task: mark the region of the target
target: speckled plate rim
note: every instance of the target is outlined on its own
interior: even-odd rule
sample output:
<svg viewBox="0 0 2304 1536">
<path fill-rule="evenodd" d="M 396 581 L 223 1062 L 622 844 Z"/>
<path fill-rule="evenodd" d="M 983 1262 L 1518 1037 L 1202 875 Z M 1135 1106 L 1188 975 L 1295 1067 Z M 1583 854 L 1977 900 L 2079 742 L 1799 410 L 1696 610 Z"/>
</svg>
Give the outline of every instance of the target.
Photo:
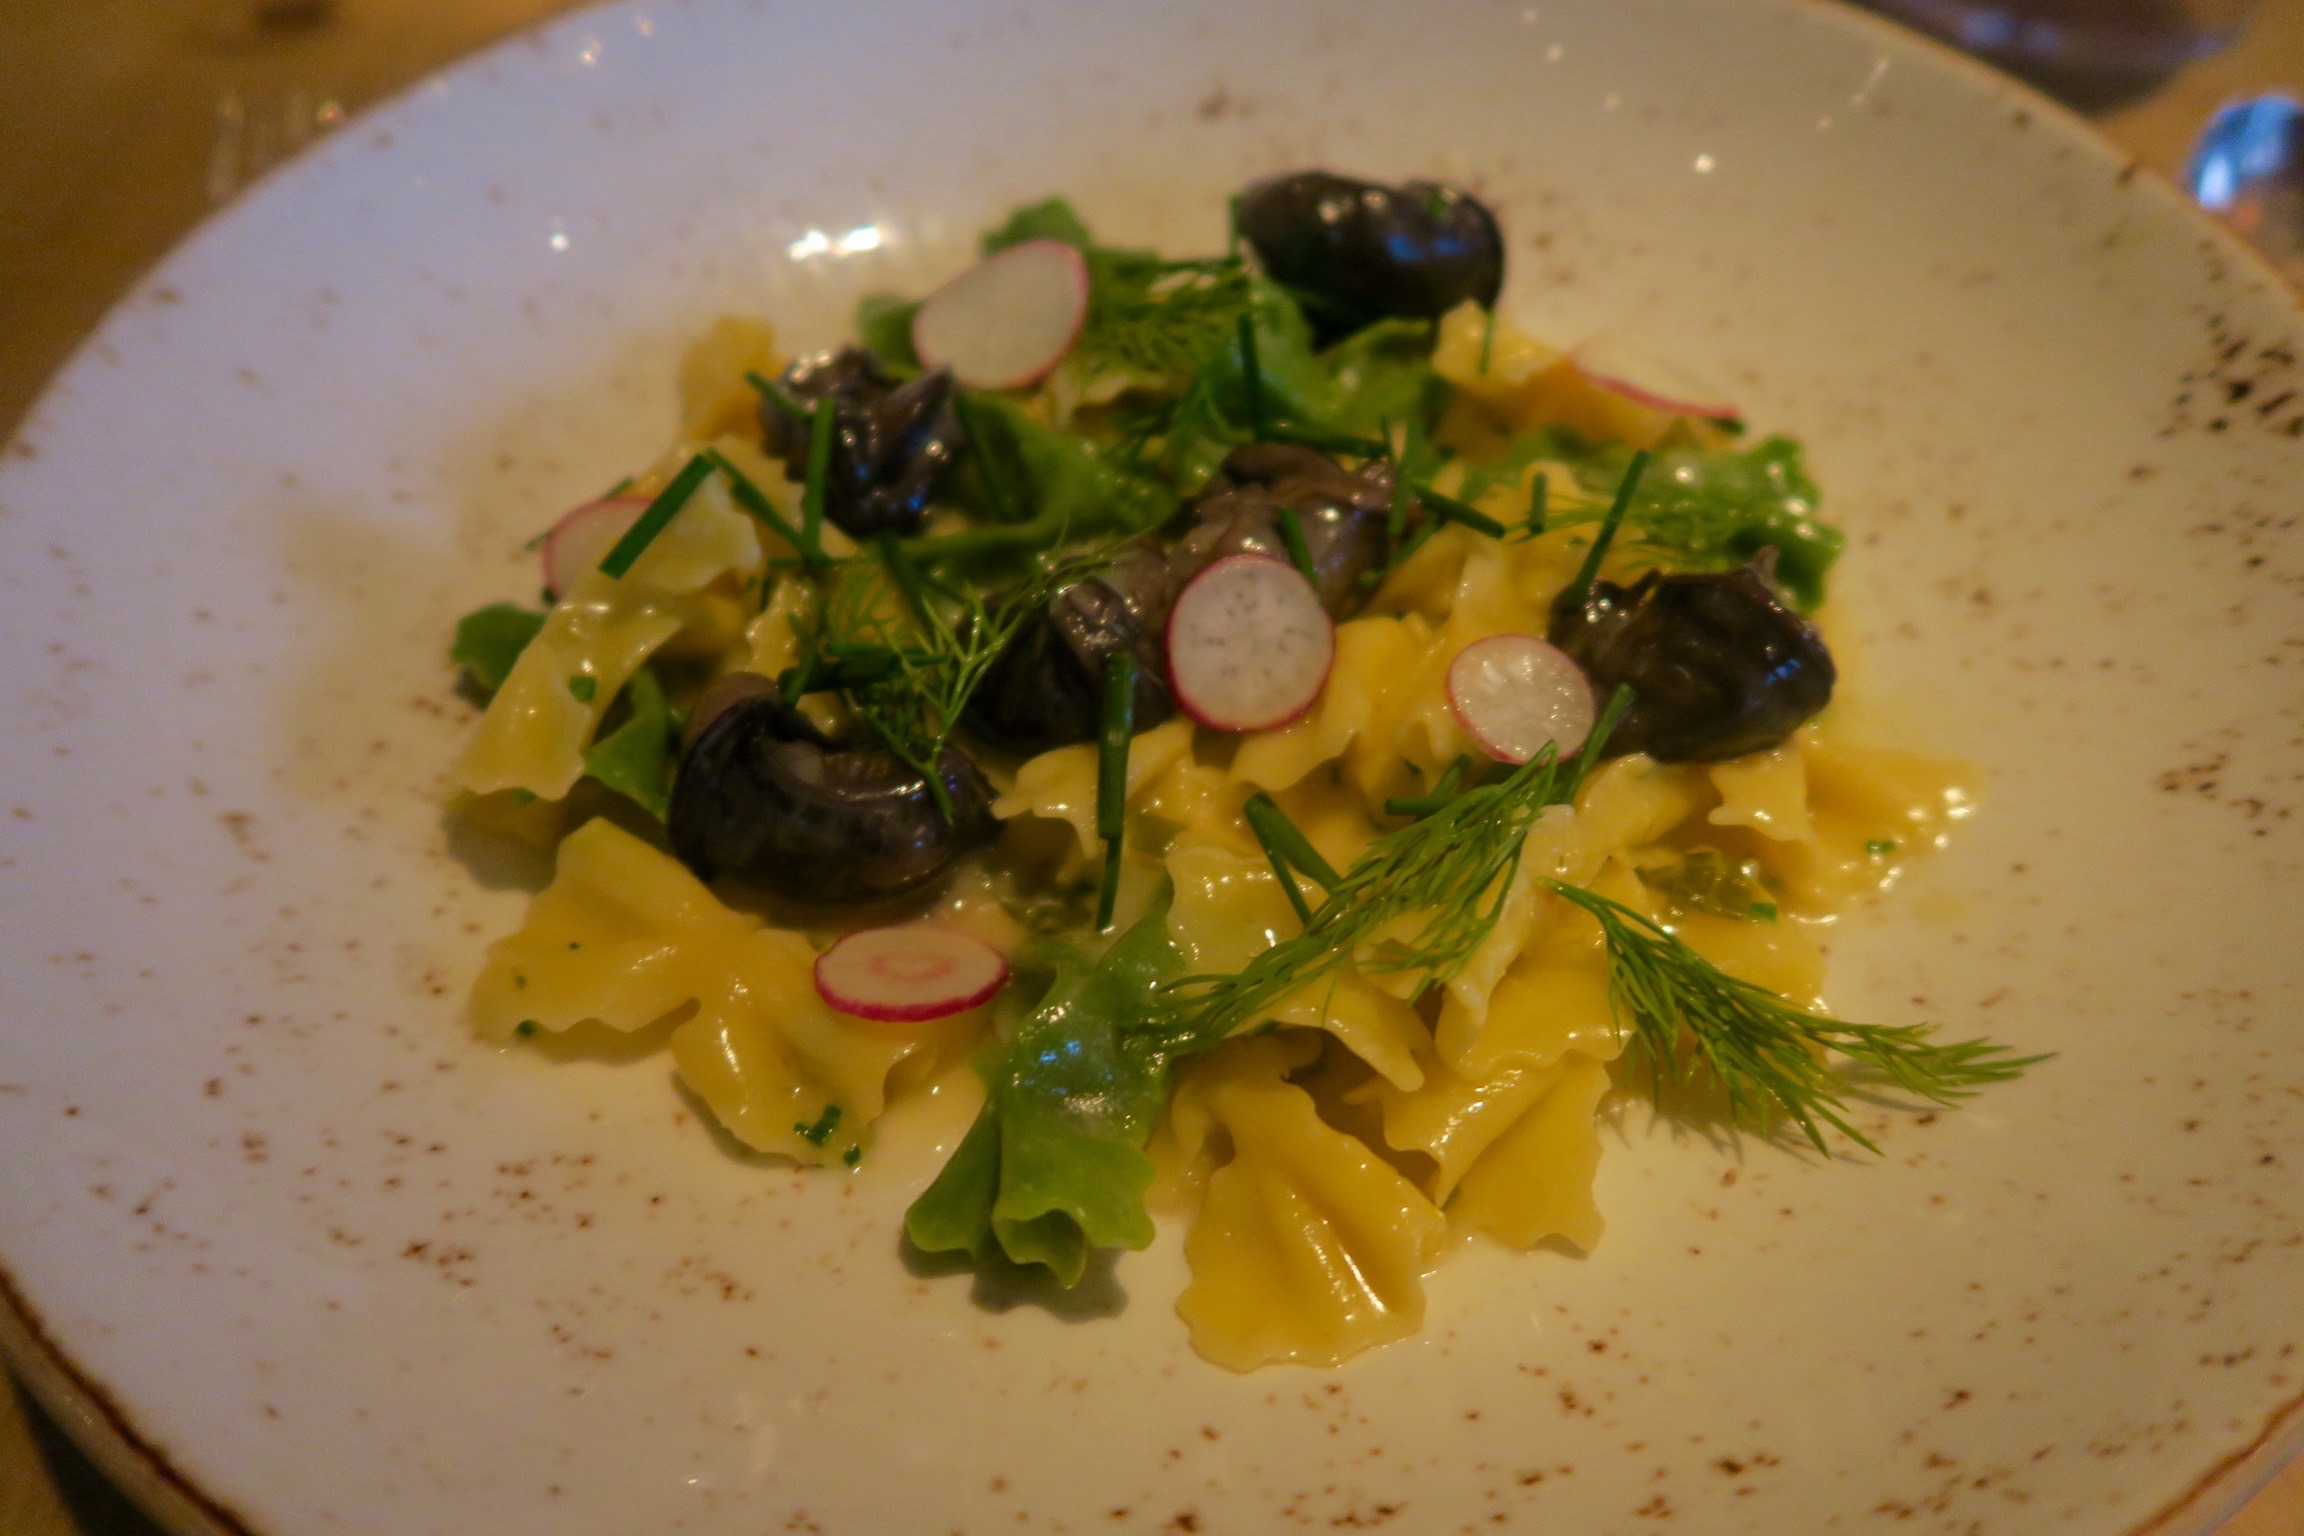
<svg viewBox="0 0 2304 1536">
<path fill-rule="evenodd" d="M 84 1456 L 150 1519 L 175 1536 L 267 1536 L 201 1487 L 146 1438 L 114 1393 L 75 1362 L 45 1327 L 0 1256 L 0 1360 Z M 2089 119 L 2031 86 L 1930 37 L 1838 0 L 1770 0 L 1773 4 L 1804 10 L 1922 68 L 1963 77 L 1974 91 L 2016 106 L 2078 151 L 2115 170 L 2121 181 L 2142 180 L 2150 197 L 2268 287 L 2304 325 L 2304 288 L 2200 207 L 2171 180 L 2113 142 Z M 2183 1491 L 2129 1529 L 2128 1536 L 2210 1536 L 2293 1462 L 2304 1461 L 2304 1392 L 2274 1407 L 2255 1436 L 2212 1461 Z M 275 195 L 310 160 L 309 148 L 266 172 L 230 204 L 205 217 L 124 293 L 43 386 L 0 449 L 0 456 L 35 438 L 51 403 L 104 346 L 124 313 L 167 282 L 191 251 L 225 227 L 253 200 Z M 602 15 L 640 5 L 644 0 L 601 0 L 508 34 L 359 111 L 345 128 L 387 129 L 421 105 L 435 83 L 452 81 L 465 90 L 485 87 L 495 67 L 518 52 L 553 52 L 561 33 L 574 37 L 597 26 Z"/>
</svg>

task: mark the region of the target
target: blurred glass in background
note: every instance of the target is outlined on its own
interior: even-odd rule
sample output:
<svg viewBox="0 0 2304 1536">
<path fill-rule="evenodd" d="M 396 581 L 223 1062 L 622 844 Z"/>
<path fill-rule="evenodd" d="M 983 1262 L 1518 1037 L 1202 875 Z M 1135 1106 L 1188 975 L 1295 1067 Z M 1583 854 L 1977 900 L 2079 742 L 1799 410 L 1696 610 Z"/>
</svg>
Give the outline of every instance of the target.
<svg viewBox="0 0 2304 1536">
<path fill-rule="evenodd" d="M 2082 112 L 2102 112 L 2146 97 L 2184 66 L 2228 47 L 2242 32 L 2256 0 L 1862 0 L 1868 6 L 2028 81 Z"/>
</svg>

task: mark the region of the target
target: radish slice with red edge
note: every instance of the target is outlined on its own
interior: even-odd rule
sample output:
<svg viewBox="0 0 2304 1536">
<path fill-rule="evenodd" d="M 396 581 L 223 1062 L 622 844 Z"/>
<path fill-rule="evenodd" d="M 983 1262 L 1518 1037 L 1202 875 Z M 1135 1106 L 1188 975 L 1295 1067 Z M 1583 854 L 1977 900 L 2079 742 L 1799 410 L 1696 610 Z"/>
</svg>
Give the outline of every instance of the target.
<svg viewBox="0 0 2304 1536">
<path fill-rule="evenodd" d="M 912 337 L 915 351 L 926 367 L 948 366 L 961 384 L 983 388 L 1008 388 L 1032 384 L 1045 376 L 1070 349 L 1084 321 L 1089 301 L 1089 277 L 1080 251 L 1054 239 L 1032 239 L 1010 247 L 961 272 L 924 300 L 913 320 Z"/>
<path fill-rule="evenodd" d="M 1645 358 L 1637 358 L 1607 339 L 1595 337 L 1582 342 L 1571 353 L 1575 368 L 1592 384 L 1646 408 L 1668 414 L 1722 422 L 1741 421 L 1741 412 L 1714 392 Z"/>
<path fill-rule="evenodd" d="M 651 503 L 648 497 L 618 496 L 585 503 L 565 514 L 546 535 L 541 549 L 545 589 L 556 599 L 566 595 L 586 571 L 596 569 Z"/>
<path fill-rule="evenodd" d="M 1261 555 L 1243 553 L 1213 561 L 1186 584 L 1173 607 L 1165 637 L 1170 681 L 1179 705 L 1199 724 L 1229 732 L 1265 729 L 1286 724 L 1311 706 L 1324 687 L 1334 656 L 1334 627 L 1313 588 L 1293 565 Z"/>
<path fill-rule="evenodd" d="M 1550 741 L 1561 759 L 1573 756 L 1586 741 L 1596 719 L 1592 689 L 1582 670 L 1565 652 L 1533 635 L 1512 633 L 1490 636 L 1463 647 L 1448 669 L 1447 686 L 1452 709 L 1469 735 L 1492 759 L 1511 764 L 1525 763 Z"/>
<path fill-rule="evenodd" d="M 835 1010 L 860 1018 L 883 1022 L 921 1022 L 956 1014 L 986 1003 L 1002 988 L 1009 974 L 1006 960 L 987 943 L 958 929 L 926 924 L 856 931 L 842 938 L 816 958 L 813 975 L 818 994 Z"/>
</svg>

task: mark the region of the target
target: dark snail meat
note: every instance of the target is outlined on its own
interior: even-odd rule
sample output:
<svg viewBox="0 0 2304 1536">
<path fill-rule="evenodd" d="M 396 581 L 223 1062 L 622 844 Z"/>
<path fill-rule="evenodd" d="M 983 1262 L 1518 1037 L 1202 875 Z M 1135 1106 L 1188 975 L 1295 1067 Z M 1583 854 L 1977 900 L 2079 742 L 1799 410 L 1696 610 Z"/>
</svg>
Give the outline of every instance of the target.
<svg viewBox="0 0 2304 1536">
<path fill-rule="evenodd" d="M 999 826 L 991 813 L 992 789 L 969 757 L 948 747 L 939 766 L 952 811 L 948 817 L 923 776 L 891 754 L 835 744 L 785 701 L 772 685 L 751 684 L 720 701 L 681 759 L 671 795 L 667 829 L 673 853 L 702 878 L 735 876 L 796 900 L 835 905 L 867 904 L 910 894 L 936 879 L 959 854 L 995 840 Z"/>
<path fill-rule="evenodd" d="M 780 380 L 791 399 L 812 410 L 820 398 L 833 401 L 833 438 L 826 484 L 825 516 L 849 534 L 864 539 L 884 532 L 910 534 L 919 530 L 934 483 L 959 453 L 963 440 L 952 401 L 954 385 L 950 371 L 939 369 L 899 383 L 869 353 L 852 346 L 792 363 Z M 783 460 L 789 480 L 805 480 L 813 420 L 771 397 L 762 401 L 761 416 L 767 451 Z"/>
<path fill-rule="evenodd" d="M 1376 462 L 1350 472 L 1316 450 L 1291 444 L 1259 443 L 1236 449 L 1224 461 L 1218 477 L 1194 510 L 1195 525 L 1178 540 L 1170 554 L 1170 571 L 1177 587 L 1214 560 L 1236 553 L 1256 553 L 1283 560 L 1290 559 L 1278 518 L 1283 508 L 1293 511 L 1303 533 L 1321 602 L 1332 619 L 1342 621 L 1363 606 L 1370 595 L 1370 578 L 1383 567 L 1390 554 L 1388 524 L 1394 495 L 1390 465 Z"/>
<path fill-rule="evenodd" d="M 1818 632 L 1781 600 L 1765 559 L 1727 573 L 1648 573 L 1628 588 L 1598 581 L 1582 606 L 1566 591 L 1554 603 L 1548 638 L 1582 666 L 1602 699 L 1624 684 L 1634 691 L 1634 703 L 1607 743 L 1608 753 L 1645 752 L 1662 762 L 1714 761 L 1776 746 L 1828 704 L 1836 678 L 1834 663 Z"/>
<path fill-rule="evenodd" d="M 1176 709 L 1167 681 L 1163 630 L 1175 595 L 1191 577 L 1218 559 L 1244 552 L 1289 559 L 1279 520 L 1282 507 L 1295 512 L 1313 565 L 1316 589 L 1331 618 L 1343 619 L 1366 603 L 1372 577 L 1389 557 L 1390 466 L 1374 464 L 1349 472 L 1316 450 L 1265 442 L 1235 449 L 1192 512 L 1192 525 L 1172 545 L 1144 539 L 1125 550 L 1104 570 L 1060 589 L 1043 610 L 1022 624 L 971 699 L 966 718 L 976 738 L 1019 756 L 1096 738 L 1102 716 L 1103 674 L 1108 657 L 1126 651 L 1138 661 L 1135 725 L 1139 731 L 1168 719 Z"/>
<path fill-rule="evenodd" d="M 981 681 L 964 714 L 971 733 L 988 744 L 1021 757 L 1096 737 L 1101 719 L 1105 667 L 1110 657 L 1126 652 L 1137 658 L 1135 725 L 1141 731 L 1168 719 L 1176 709 L 1165 679 L 1163 628 L 1175 592 L 1164 557 L 1148 540 L 1121 553 L 1107 569 L 1061 588 L 1040 611 L 1025 620 Z"/>
<path fill-rule="evenodd" d="M 1437 318 L 1467 300 L 1491 307 L 1502 289 L 1505 245 L 1495 217 L 1478 199 L 1458 189 L 1422 180 L 1391 187 L 1319 171 L 1304 171 L 1268 179 L 1248 187 L 1238 198 L 1238 227 L 1269 276 L 1298 295 L 1323 344 L 1386 318 Z"/>
</svg>

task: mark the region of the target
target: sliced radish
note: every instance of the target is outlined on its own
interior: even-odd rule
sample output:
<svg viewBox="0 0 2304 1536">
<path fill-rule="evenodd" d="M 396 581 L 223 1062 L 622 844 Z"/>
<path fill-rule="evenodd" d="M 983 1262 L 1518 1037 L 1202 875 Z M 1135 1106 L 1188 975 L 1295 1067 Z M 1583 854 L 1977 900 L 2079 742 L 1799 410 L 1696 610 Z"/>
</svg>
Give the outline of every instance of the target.
<svg viewBox="0 0 2304 1536">
<path fill-rule="evenodd" d="M 1447 683 L 1451 706 L 1463 727 L 1489 756 L 1512 765 L 1527 762 L 1547 743 L 1554 743 L 1558 757 L 1569 758 L 1582 747 L 1595 721 L 1592 687 L 1579 666 L 1562 650 L 1531 634 L 1500 634 L 1465 645 L 1448 668 Z"/>
<path fill-rule="evenodd" d="M 585 572 L 596 568 L 649 505 L 649 497 L 617 496 L 586 503 L 565 514 L 546 535 L 542 548 L 545 588 L 556 598 L 565 595 Z"/>
<path fill-rule="evenodd" d="M 982 1005 L 997 993 L 1008 978 L 1006 959 L 982 940 L 953 928 L 928 923 L 910 926 L 864 930 L 847 935 L 823 952 L 814 963 L 814 982 L 821 997 L 834 1009 L 860 1018 L 886 1022 L 919 1022 L 948 1016 Z"/>
<path fill-rule="evenodd" d="M 1031 239 L 1009 247 L 957 275 L 922 302 L 911 327 L 915 351 L 927 367 L 948 366 L 961 384 L 986 388 L 1006 388 L 1032 384 L 1048 373 L 1072 346 L 1086 315 L 1090 280 L 1080 251 L 1054 239 Z"/>
<path fill-rule="evenodd" d="M 1572 362 L 1588 382 L 1645 408 L 1668 414 L 1717 421 L 1740 421 L 1742 413 L 1719 394 L 1665 366 L 1633 354 L 1608 339 L 1595 337 L 1580 343 L 1572 352 Z"/>
<path fill-rule="evenodd" d="M 1228 731 L 1258 730 L 1283 725 L 1311 706 L 1323 688 L 1335 654 L 1334 628 L 1313 588 L 1293 565 L 1261 555 L 1241 553 L 1218 559 L 1193 577 L 1176 599 L 1167 628 L 1166 645 L 1171 683 L 1179 705 L 1199 724 Z"/>
</svg>

